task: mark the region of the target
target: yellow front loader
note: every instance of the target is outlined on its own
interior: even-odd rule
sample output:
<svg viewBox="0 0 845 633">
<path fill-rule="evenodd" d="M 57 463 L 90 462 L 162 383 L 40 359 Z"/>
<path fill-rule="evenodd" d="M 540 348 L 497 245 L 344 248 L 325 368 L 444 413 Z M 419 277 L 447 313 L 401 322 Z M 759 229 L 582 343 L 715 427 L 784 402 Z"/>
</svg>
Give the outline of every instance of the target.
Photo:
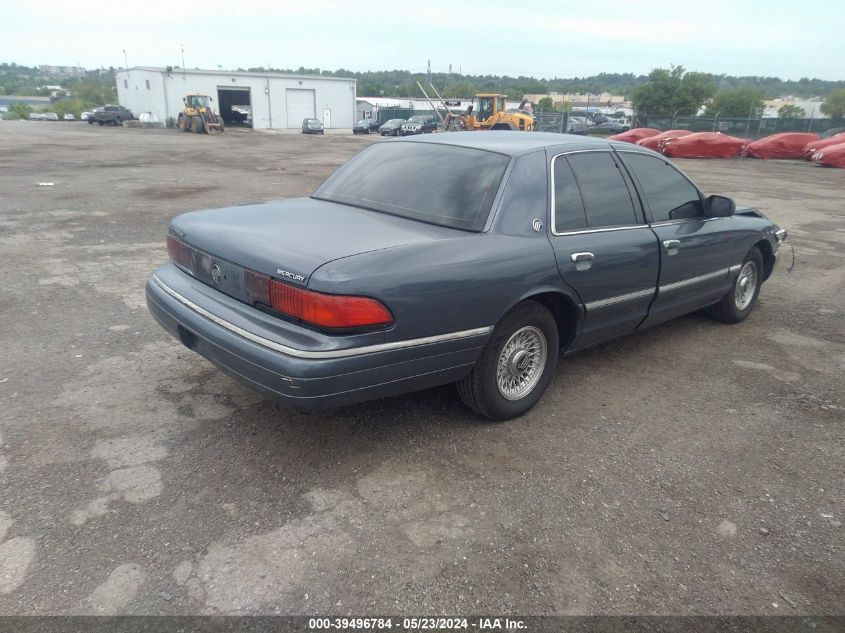
<svg viewBox="0 0 845 633">
<path fill-rule="evenodd" d="M 214 112 L 210 105 L 212 98 L 206 95 L 190 94 L 183 98 L 184 106 L 183 111 L 179 113 L 177 122 L 178 128 L 185 132 L 201 133 L 224 132 L 224 126 L 222 118 Z"/>
<path fill-rule="evenodd" d="M 506 94 L 486 93 L 476 94 L 474 101 L 462 114 L 453 114 L 433 85 L 428 84 L 440 101 L 446 114 L 441 117 L 445 131 L 501 130 L 522 131 L 533 131 L 535 127 L 535 121 L 533 115 L 524 110 L 525 100 L 520 104 L 519 108 L 508 111 L 506 104 Z M 437 114 L 439 113 L 421 84 L 417 84 Z"/>
</svg>

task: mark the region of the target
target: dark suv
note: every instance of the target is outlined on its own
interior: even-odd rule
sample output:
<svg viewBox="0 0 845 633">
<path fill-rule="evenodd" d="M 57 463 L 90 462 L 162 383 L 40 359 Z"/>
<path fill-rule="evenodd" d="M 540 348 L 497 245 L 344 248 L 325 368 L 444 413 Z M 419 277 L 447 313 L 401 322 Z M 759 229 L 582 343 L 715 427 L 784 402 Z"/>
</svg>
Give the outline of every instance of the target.
<svg viewBox="0 0 845 633">
<path fill-rule="evenodd" d="M 398 135 L 410 135 L 428 133 L 434 132 L 437 128 L 437 120 L 432 116 L 413 116 L 406 122 L 402 124 Z"/>
</svg>

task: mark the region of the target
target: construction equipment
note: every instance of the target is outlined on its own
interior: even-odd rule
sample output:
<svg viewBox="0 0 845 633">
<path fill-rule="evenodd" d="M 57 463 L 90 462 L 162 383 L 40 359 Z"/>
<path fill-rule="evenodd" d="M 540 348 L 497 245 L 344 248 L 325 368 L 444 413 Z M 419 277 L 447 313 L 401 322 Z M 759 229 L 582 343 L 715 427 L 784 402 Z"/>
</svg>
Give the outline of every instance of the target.
<svg viewBox="0 0 845 633">
<path fill-rule="evenodd" d="M 523 100 L 518 109 L 508 111 L 506 104 L 506 95 L 493 93 L 486 93 L 476 94 L 474 102 L 461 114 L 453 114 L 433 85 L 429 84 L 430 88 L 438 98 L 446 114 L 442 116 L 418 81 L 417 84 L 442 121 L 446 131 L 499 130 L 526 131 L 533 131 L 535 123 L 533 116 L 524 109 L 527 100 Z"/>
<path fill-rule="evenodd" d="M 225 127 L 222 118 L 214 112 L 210 105 L 212 98 L 206 95 L 190 94 L 183 97 L 184 109 L 178 114 L 177 126 L 184 132 L 202 133 L 223 132 Z"/>
</svg>

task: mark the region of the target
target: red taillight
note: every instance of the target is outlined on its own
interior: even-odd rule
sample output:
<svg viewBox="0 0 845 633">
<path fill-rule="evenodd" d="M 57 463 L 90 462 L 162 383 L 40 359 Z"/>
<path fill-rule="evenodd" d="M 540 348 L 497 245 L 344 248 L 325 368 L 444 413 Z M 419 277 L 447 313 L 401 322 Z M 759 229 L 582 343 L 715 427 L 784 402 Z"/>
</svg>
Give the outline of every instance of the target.
<svg viewBox="0 0 845 633">
<path fill-rule="evenodd" d="M 193 272 L 193 249 L 168 233 L 167 238 L 167 247 L 169 255 L 172 261 Z"/>
<path fill-rule="evenodd" d="M 274 280 L 270 280 L 270 305 L 279 312 L 314 325 L 327 328 L 354 328 L 368 326 L 386 325 L 392 323 L 392 316 L 385 306 L 373 299 L 365 297 L 323 294 L 300 288 Z"/>
</svg>

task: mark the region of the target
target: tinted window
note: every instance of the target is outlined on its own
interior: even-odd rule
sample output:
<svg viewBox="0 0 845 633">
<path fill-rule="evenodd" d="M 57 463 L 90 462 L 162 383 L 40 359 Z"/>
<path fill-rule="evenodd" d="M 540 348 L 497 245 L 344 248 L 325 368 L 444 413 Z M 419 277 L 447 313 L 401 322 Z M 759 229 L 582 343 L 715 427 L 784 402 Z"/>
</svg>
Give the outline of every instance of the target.
<svg viewBox="0 0 845 633">
<path fill-rule="evenodd" d="M 554 186 L 555 232 L 562 232 L 575 229 L 585 228 L 587 224 L 583 201 L 578 186 L 566 157 L 558 157 L 554 163 Z"/>
<path fill-rule="evenodd" d="M 569 156 L 568 159 L 576 177 L 585 206 L 588 226 L 591 228 L 632 224 L 638 222 L 629 190 L 618 167 L 609 152 L 591 152 Z"/>
<path fill-rule="evenodd" d="M 495 196 L 509 161 L 508 157 L 500 154 L 468 148 L 426 143 L 395 142 L 372 145 L 340 168 L 316 190 L 314 198 L 338 202 L 450 227 L 476 231 L 483 229 Z"/>
<path fill-rule="evenodd" d="M 699 192 L 685 177 L 666 161 L 659 158 L 646 155 L 629 153 L 624 155 L 624 160 L 637 177 L 648 202 L 654 221 L 694 217 L 699 214 Z"/>
</svg>

